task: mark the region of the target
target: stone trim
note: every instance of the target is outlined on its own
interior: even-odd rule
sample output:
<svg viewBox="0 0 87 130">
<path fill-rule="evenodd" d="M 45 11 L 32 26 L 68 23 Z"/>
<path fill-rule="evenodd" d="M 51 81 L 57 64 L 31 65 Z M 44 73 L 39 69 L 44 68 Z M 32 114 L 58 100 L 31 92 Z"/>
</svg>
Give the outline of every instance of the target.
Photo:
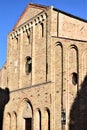
<svg viewBox="0 0 87 130">
<path fill-rule="evenodd" d="M 32 19 L 31 18 L 28 22 L 27 20 L 27 23 L 26 23 L 18 28 L 18 29 L 13 30 L 10 34 L 10 36 L 13 40 L 16 36 L 17 39 L 18 37 L 21 33 L 25 32 L 35 25 L 36 25 L 42 22 L 46 19 L 47 15 L 46 13 L 40 13 L 42 14 L 38 15 Z"/>
<path fill-rule="evenodd" d="M 33 87 L 38 87 L 45 84 L 52 83 L 52 81 L 47 81 L 49 82 L 44 82 L 42 83 L 29 86 L 28 87 L 20 88 L 19 89 L 10 91 L 10 93 L 16 92 L 21 90 L 30 89 Z"/>
</svg>

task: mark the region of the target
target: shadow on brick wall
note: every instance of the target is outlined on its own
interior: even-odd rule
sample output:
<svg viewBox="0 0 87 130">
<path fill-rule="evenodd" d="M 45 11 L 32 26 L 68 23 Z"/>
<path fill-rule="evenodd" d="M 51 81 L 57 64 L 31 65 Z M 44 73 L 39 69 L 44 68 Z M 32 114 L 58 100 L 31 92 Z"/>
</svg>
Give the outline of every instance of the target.
<svg viewBox="0 0 87 130">
<path fill-rule="evenodd" d="M 0 130 L 2 130 L 3 124 L 3 118 L 5 105 L 8 103 L 9 99 L 9 89 L 7 88 L 4 89 L 0 88 Z"/>
<path fill-rule="evenodd" d="M 87 130 L 87 76 L 86 76 L 82 84 L 81 85 L 81 89 L 78 91 L 77 96 L 75 99 L 73 104 L 71 108 L 70 115 L 69 130 Z"/>
</svg>

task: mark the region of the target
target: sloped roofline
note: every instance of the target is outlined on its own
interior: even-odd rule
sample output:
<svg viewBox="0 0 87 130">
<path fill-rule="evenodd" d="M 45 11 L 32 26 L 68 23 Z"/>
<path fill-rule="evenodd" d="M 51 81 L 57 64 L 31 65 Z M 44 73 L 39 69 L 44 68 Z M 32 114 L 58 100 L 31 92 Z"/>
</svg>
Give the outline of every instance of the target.
<svg viewBox="0 0 87 130">
<path fill-rule="evenodd" d="M 21 18 L 22 20 L 22 18 L 27 10 L 29 10 L 27 9 L 31 7 L 34 8 L 41 9 L 42 11 L 48 9 L 49 7 L 50 6 L 46 6 L 38 4 L 33 3 L 29 3 L 27 7 L 25 9 L 22 14 L 13 28 L 13 31 L 15 29 L 18 24 L 20 20 Z"/>
<path fill-rule="evenodd" d="M 29 3 L 25 9 L 22 14 L 19 18 L 17 22 L 13 28 L 14 31 L 16 27 L 20 21 L 21 18 L 22 20 L 22 18 L 27 10 L 29 10 L 27 9 L 31 7 L 34 8 L 41 9 L 43 11 L 51 7 L 52 6 L 47 6 L 39 4 L 34 3 L 30 2 L 32 3 Z M 66 12 L 59 9 L 53 7 L 53 11 L 54 10 L 61 13 L 71 17 L 79 20 L 85 22 L 87 22 L 87 20 L 84 19 L 79 17 Z"/>
<path fill-rule="evenodd" d="M 79 20 L 85 22 L 87 22 L 87 20 L 74 15 L 63 11 L 56 8 L 53 8 L 53 10 L 54 10 L 61 13 L 71 17 Z"/>
</svg>

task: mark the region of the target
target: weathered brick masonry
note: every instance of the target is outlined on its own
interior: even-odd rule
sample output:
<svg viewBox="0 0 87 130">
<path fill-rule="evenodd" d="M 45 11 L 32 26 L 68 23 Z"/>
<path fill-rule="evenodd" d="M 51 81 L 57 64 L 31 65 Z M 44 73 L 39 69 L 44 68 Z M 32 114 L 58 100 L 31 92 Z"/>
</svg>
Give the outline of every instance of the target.
<svg viewBox="0 0 87 130">
<path fill-rule="evenodd" d="M 30 3 L 25 10 L 21 16 L 11 32 L 10 32 L 8 36 L 7 59 L 6 63 L 0 71 L 0 85 L 4 91 L 8 89 L 9 91 L 8 95 L 9 99 L 4 105 L 3 110 L 3 130 L 87 130 L 87 124 L 86 118 L 87 109 L 86 100 L 87 95 L 86 90 L 87 83 L 86 79 L 87 69 L 87 23 L 86 21 L 63 12 L 52 7 L 44 6 Z"/>
</svg>

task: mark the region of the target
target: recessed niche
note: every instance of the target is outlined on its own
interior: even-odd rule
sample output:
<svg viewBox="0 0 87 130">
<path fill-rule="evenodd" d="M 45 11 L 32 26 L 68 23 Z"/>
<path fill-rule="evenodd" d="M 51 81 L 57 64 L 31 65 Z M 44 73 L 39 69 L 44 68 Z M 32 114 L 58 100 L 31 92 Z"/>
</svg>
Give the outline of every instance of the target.
<svg viewBox="0 0 87 130">
<path fill-rule="evenodd" d="M 76 72 L 73 72 L 72 75 L 72 84 L 75 85 L 78 83 L 78 76 Z"/>
<path fill-rule="evenodd" d="M 27 75 L 32 71 L 32 58 L 28 56 L 26 58 L 25 71 Z"/>
</svg>

